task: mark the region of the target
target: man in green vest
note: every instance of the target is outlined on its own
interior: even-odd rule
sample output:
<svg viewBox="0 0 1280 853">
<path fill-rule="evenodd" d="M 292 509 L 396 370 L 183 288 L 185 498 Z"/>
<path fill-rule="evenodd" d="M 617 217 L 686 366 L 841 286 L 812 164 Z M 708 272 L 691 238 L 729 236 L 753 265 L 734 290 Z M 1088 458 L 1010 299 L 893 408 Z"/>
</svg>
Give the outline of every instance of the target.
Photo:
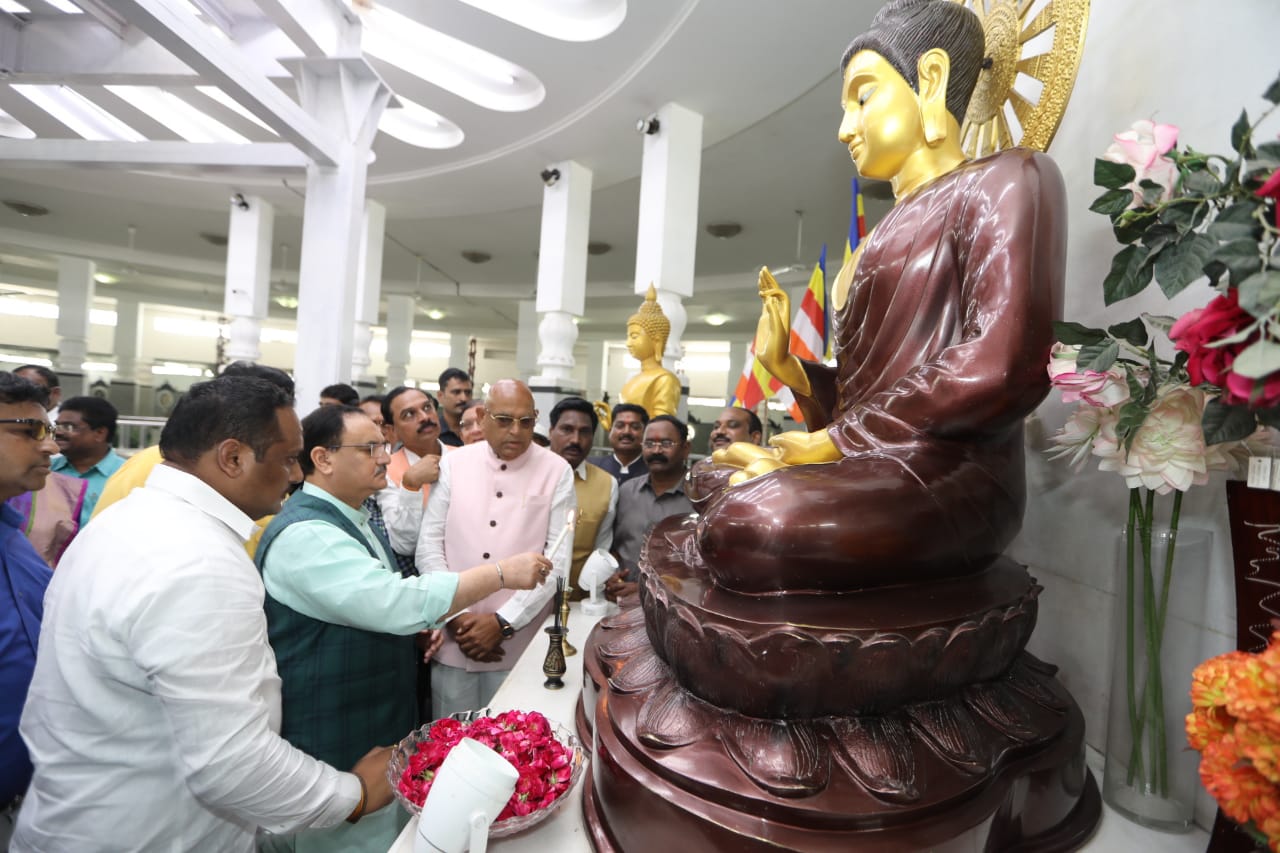
<svg viewBox="0 0 1280 853">
<path fill-rule="evenodd" d="M 304 484 L 266 529 L 255 556 L 263 575 L 268 632 L 282 683 L 282 737 L 323 760 L 341 763 L 350 755 L 361 756 L 369 743 L 394 744 L 408 734 L 415 724 L 414 635 L 440 626 L 444 618 L 501 589 L 531 589 L 544 581 L 553 564 L 540 554 L 524 553 L 455 573 L 442 572 L 404 578 L 398 570 L 388 541 L 369 526 L 364 500 L 385 486 L 390 447 L 378 426 L 358 407 L 323 406 L 302 420 Z M 367 816 L 360 824 L 269 839 L 262 847 L 274 851 L 374 851 L 386 853 L 408 817 L 393 806 Z"/>
<path fill-rule="evenodd" d="M 549 448 L 565 459 L 574 470 L 574 483 L 578 512 L 575 529 L 569 580 L 573 600 L 581 600 L 586 594 L 579 588 L 578 579 L 588 556 L 595 550 L 611 550 L 613 542 L 613 527 L 618 497 L 618 482 L 611 474 L 587 461 L 599 422 L 593 404 L 580 397 L 568 397 L 557 402 L 550 412 Z"/>
</svg>

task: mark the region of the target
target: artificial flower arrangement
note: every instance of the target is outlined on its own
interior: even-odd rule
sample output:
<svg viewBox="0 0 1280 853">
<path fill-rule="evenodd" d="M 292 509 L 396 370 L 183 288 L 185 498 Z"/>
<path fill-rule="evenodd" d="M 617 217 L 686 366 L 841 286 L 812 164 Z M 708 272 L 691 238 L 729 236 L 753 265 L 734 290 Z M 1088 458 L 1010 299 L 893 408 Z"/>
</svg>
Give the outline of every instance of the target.
<svg viewBox="0 0 1280 853">
<path fill-rule="evenodd" d="M 1201 753 L 1200 778 L 1206 790 L 1215 798 L 1224 813 L 1276 853 L 1280 853 L 1280 630 L 1271 635 L 1269 646 L 1259 654 L 1234 651 L 1205 661 L 1193 671 L 1191 693 L 1193 711 L 1185 718 L 1189 745 Z"/>
<path fill-rule="evenodd" d="M 471 738 L 497 751 L 517 769 L 519 776 L 514 792 L 495 822 L 528 815 L 549 808 L 571 787 L 575 764 L 574 748 L 559 741 L 547 717 L 539 713 L 512 710 L 466 722 L 451 718 L 440 719 L 429 725 L 426 736 L 417 742 L 416 749 L 407 756 L 407 763 L 397 783 L 398 790 L 405 800 L 420 808 L 425 802 L 437 772 L 452 748 L 464 738 Z"/>
<path fill-rule="evenodd" d="M 1134 649 L 1144 650 L 1149 660 L 1159 661 L 1168 606 L 1167 592 L 1183 494 L 1194 485 L 1207 483 L 1210 470 L 1238 471 L 1260 429 L 1280 425 L 1280 266 L 1274 254 L 1280 229 L 1275 203 L 1280 196 L 1280 142 L 1255 143 L 1254 131 L 1280 104 L 1279 78 L 1263 93 L 1270 107 L 1254 122 L 1243 112 L 1231 130 L 1231 157 L 1177 148 L 1178 127 L 1142 120 L 1120 134 L 1094 166 L 1094 182 L 1104 190 L 1090 209 L 1108 216 L 1120 245 L 1102 285 L 1107 306 L 1142 292 L 1154 280 L 1170 299 L 1197 281 L 1206 281 L 1214 294 L 1206 305 L 1177 318 L 1147 314 L 1099 329 L 1068 322 L 1058 323 L 1047 372 L 1065 402 L 1079 404 L 1054 440 L 1054 458 L 1067 458 L 1078 471 L 1093 457 L 1100 469 L 1122 475 L 1131 494 L 1125 540 L 1128 715 L 1133 743 L 1128 768 L 1130 785 L 1137 773 L 1145 789 L 1164 795 L 1167 785 L 1163 684 L 1159 665 L 1134 668 Z M 1154 565 L 1152 546 L 1158 527 L 1155 495 L 1174 494 L 1167 524 L 1170 551 L 1163 565 Z M 1171 358 L 1158 351 L 1153 331 L 1172 340 Z"/>
</svg>

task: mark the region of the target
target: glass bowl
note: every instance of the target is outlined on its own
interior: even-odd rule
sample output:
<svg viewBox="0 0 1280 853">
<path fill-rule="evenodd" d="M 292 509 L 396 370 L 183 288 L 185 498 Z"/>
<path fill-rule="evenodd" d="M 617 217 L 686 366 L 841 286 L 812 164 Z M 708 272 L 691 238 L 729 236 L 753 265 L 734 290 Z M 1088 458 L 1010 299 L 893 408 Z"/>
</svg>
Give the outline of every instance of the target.
<svg viewBox="0 0 1280 853">
<path fill-rule="evenodd" d="M 571 775 L 568 786 L 562 794 L 547 807 L 522 816 L 515 816 L 495 822 L 490 826 L 489 838 L 500 838 L 522 832 L 540 823 L 563 806 L 575 792 L 587 763 L 586 753 L 578 737 L 558 722 L 548 719 L 553 736 L 571 752 Z M 399 790 L 399 782 L 408 764 L 409 757 L 416 753 L 418 744 L 429 739 L 428 733 L 436 720 L 416 729 L 403 739 L 393 750 L 387 773 L 395 799 L 406 810 L 415 816 L 420 814 L 422 808 L 406 798 Z M 494 716 L 489 708 L 452 714 L 451 718 L 468 724 L 484 716 Z"/>
</svg>

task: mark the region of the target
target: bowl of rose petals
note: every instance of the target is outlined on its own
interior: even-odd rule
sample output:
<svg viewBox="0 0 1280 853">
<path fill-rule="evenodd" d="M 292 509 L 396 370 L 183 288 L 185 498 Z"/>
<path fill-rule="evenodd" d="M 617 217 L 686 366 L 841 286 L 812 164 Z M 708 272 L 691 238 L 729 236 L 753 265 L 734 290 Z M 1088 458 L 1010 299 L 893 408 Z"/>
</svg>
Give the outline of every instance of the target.
<svg viewBox="0 0 1280 853">
<path fill-rule="evenodd" d="M 577 736 L 538 712 L 508 711 L 492 715 L 486 709 L 458 714 L 421 726 L 400 742 L 393 752 L 388 769 L 388 776 L 396 798 L 406 810 L 415 815 L 420 813 L 436 774 L 450 750 L 463 738 L 471 738 L 497 751 L 517 769 L 519 778 L 513 795 L 490 829 L 489 837 L 503 837 L 523 831 L 542 821 L 562 805 L 581 777 L 588 759 Z"/>
</svg>

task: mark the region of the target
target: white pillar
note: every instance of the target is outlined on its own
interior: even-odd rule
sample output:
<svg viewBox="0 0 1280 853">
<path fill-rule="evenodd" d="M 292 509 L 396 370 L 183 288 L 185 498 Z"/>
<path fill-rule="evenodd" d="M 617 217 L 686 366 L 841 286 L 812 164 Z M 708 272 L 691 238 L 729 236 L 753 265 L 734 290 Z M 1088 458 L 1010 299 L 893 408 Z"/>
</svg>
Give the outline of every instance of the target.
<svg viewBox="0 0 1280 853">
<path fill-rule="evenodd" d="M 591 195 L 593 175 L 589 169 L 574 161 L 564 161 L 549 167 L 560 176 L 544 187 L 536 298 L 536 308 L 541 317 L 538 330 L 539 350 L 537 362 L 540 373 L 531 380 L 536 399 L 540 391 L 546 400 L 539 401 L 539 409 L 549 411 L 551 405 L 565 396 L 583 394 L 582 389 L 574 386 L 571 377 L 575 363 L 573 351 L 577 338 L 575 318 L 583 316 Z"/>
<path fill-rule="evenodd" d="M 257 362 L 261 357 L 261 329 L 267 315 L 270 286 L 271 254 L 274 220 L 274 207 L 259 196 L 244 196 L 244 207 L 234 201 L 230 208 L 224 302 L 223 312 L 230 320 L 228 343 L 225 352 L 227 362 L 242 360 Z"/>
<path fill-rule="evenodd" d="M 318 402 L 319 391 L 329 383 L 350 381 L 352 370 L 357 267 L 365 204 L 365 192 L 370 143 L 391 92 L 366 64 L 323 60 L 299 60 L 297 78 L 301 105 L 323 126 L 336 132 L 344 143 L 339 163 L 331 167 L 308 165 L 299 280 L 299 302 L 297 314 L 298 344 L 295 351 L 295 383 L 299 410 L 308 411 Z"/>
<path fill-rule="evenodd" d="M 87 359 L 90 316 L 95 287 L 94 276 L 96 268 L 94 262 L 83 258 L 60 256 L 58 260 L 58 318 L 56 322 L 56 332 L 58 336 L 58 349 L 53 368 L 59 377 L 63 399 L 86 394 L 87 388 L 83 365 Z"/>
<path fill-rule="evenodd" d="M 536 372 L 538 322 L 536 302 L 532 300 L 523 300 L 518 303 L 518 317 L 516 359 L 517 373 L 524 379 L 530 381 Z"/>
<path fill-rule="evenodd" d="M 124 296 L 116 299 L 116 324 L 113 337 L 113 346 L 117 369 L 110 386 L 110 400 L 123 415 L 140 414 L 139 403 L 139 385 L 148 380 L 141 376 L 139 361 L 141 350 L 141 304 L 136 296 Z"/>
<path fill-rule="evenodd" d="M 472 373 L 469 364 L 469 348 L 472 334 L 464 332 L 450 332 L 450 355 L 448 361 L 448 367 L 456 367 Z M 427 377 L 432 380 L 438 377 Z"/>
<path fill-rule="evenodd" d="M 407 377 L 407 369 L 411 356 L 411 346 L 415 307 L 413 295 L 392 294 L 387 296 L 387 345 L 386 358 L 388 366 L 386 378 L 387 390 L 404 384 Z"/>
<path fill-rule="evenodd" d="M 378 322 L 386 214 L 385 206 L 373 201 L 366 201 L 357 270 L 356 289 L 356 310 L 353 334 L 353 353 L 352 372 L 353 382 L 363 395 L 373 392 L 377 382 L 370 371 L 371 359 L 369 350 L 372 339 L 372 326 Z"/>
<path fill-rule="evenodd" d="M 643 296 L 651 282 L 656 287 L 658 301 L 672 325 L 663 359 L 664 365 L 685 379 L 677 364 L 683 356 L 682 338 L 687 319 L 682 300 L 692 295 L 695 259 L 703 116 L 670 102 L 656 113 L 658 131 L 644 136 L 635 285 L 635 293 Z"/>
</svg>

